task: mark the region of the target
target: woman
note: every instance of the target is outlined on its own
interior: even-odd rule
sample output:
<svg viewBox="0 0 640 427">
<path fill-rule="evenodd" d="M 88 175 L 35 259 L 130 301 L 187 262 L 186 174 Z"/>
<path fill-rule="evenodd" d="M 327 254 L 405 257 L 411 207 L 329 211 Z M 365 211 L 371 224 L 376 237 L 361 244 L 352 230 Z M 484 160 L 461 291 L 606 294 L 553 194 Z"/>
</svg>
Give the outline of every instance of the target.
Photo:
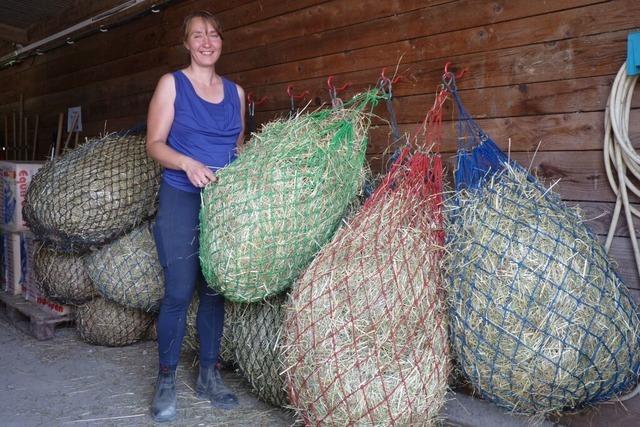
<svg viewBox="0 0 640 427">
<path fill-rule="evenodd" d="M 151 412 L 155 421 L 169 421 L 176 418 L 175 374 L 185 329 L 186 314 L 196 286 L 200 302 L 196 321 L 200 346 L 200 367 L 196 388 L 197 397 L 209 399 L 215 407 L 228 408 L 238 405 L 237 399 L 223 383 L 216 366 L 222 333 L 224 314 L 224 299 L 206 287 L 199 265 L 199 227 L 200 189 L 216 181 L 215 171 L 233 161 L 238 147 L 243 141 L 244 93 L 241 87 L 217 75 L 215 65 L 220 56 L 222 45 L 221 25 L 210 12 L 195 12 L 184 19 L 184 44 L 190 55 L 190 65 L 184 69 L 161 76 L 149 106 L 147 130 L 147 150 L 149 155 L 164 167 L 159 196 L 160 201 L 154 231 L 159 258 L 164 270 L 165 289 L 157 324 L 158 336 L 159 372 Z"/>
</svg>

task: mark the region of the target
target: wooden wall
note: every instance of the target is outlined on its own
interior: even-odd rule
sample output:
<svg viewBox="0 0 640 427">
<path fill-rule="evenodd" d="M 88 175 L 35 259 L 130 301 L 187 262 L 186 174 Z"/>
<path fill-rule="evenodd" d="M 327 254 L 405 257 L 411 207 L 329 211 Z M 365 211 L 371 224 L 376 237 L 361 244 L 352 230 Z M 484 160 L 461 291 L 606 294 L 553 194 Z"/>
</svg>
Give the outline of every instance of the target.
<svg viewBox="0 0 640 427">
<path fill-rule="evenodd" d="M 0 117 L 16 109 L 20 93 L 24 96 L 26 112 L 31 116 L 38 113 L 41 121 L 38 156 L 45 157 L 59 113 L 74 105 L 82 105 L 86 135 L 95 135 L 104 129 L 117 130 L 144 121 L 147 105 L 157 79 L 165 72 L 184 66 L 188 58 L 180 40 L 181 19 L 188 11 L 206 8 L 218 14 L 225 26 L 224 51 L 217 70 L 244 86 L 245 90 L 268 96 L 268 103 L 257 108 L 257 121 L 263 122 L 285 113 L 290 103 L 284 90 L 291 83 L 298 90 L 310 90 L 314 106 L 329 101 L 325 83 L 327 76 L 334 73 L 336 84 L 353 83 L 345 97 L 376 82 L 382 67 L 394 68 L 399 61 L 403 80 L 394 87 L 395 104 L 402 131 L 412 131 L 431 105 L 446 60 L 468 71 L 459 82 L 460 93 L 469 111 L 505 150 L 510 145 L 512 155 L 546 179 L 562 179 L 556 187 L 564 199 L 583 208 L 597 233 L 605 235 L 615 197 L 607 182 L 602 159 L 603 113 L 613 77 L 625 59 L 627 33 L 640 27 L 640 3 L 636 0 L 573 0 L 551 1 L 511 0 L 235 0 L 217 1 L 181 1 L 162 12 L 28 60 L 0 73 Z M 640 294 L 640 284 L 633 263 L 628 232 L 620 225 L 612 250 L 627 283 Z M 370 158 L 374 168 L 380 168 L 380 156 L 388 143 L 388 128 L 380 121 L 371 132 Z M 640 146 L 640 96 L 635 96 L 631 130 L 632 137 Z M 453 152 L 452 126 L 447 123 L 444 151 Z M 377 112 L 385 118 L 384 107 Z"/>
</svg>

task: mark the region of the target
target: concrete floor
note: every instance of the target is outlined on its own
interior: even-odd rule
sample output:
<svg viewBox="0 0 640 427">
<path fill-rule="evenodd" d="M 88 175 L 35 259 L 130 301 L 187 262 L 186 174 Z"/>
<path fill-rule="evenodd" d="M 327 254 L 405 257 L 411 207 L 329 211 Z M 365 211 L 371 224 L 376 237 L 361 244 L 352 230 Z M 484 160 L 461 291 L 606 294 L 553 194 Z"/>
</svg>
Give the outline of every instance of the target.
<svg viewBox="0 0 640 427">
<path fill-rule="evenodd" d="M 0 427 L 64 426 L 148 426 L 155 425 L 147 414 L 157 370 L 155 342 L 148 341 L 121 348 L 112 348 L 88 345 L 78 339 L 74 327 L 58 328 L 54 340 L 38 341 L 14 328 L 0 315 Z M 292 426 L 296 418 L 290 413 L 257 400 L 240 377 L 230 371 L 224 371 L 225 382 L 239 395 L 240 407 L 232 411 L 224 411 L 212 408 L 208 402 L 197 399 L 193 392 L 196 370 L 189 362 L 194 356 L 185 354 L 178 372 L 178 421 L 162 425 L 175 426 Z M 640 396 L 622 404 L 603 404 L 583 412 L 552 420 L 534 422 L 528 418 L 511 416 L 493 405 L 461 394 L 451 393 L 443 414 L 442 425 L 453 426 L 514 427 L 518 426 L 623 427 L 640 426 Z"/>
</svg>

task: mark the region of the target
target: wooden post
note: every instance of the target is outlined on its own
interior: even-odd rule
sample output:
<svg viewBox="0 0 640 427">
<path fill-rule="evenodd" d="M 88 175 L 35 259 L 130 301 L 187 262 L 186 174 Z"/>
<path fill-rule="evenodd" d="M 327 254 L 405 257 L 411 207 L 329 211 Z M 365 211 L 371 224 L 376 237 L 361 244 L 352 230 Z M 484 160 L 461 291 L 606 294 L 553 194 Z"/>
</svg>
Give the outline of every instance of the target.
<svg viewBox="0 0 640 427">
<path fill-rule="evenodd" d="M 28 125 L 29 123 L 28 118 L 25 114 L 25 122 L 24 133 L 25 131 L 24 137 L 23 156 L 23 160 L 28 161 L 29 159 L 29 152 L 30 152 L 29 148 L 30 144 L 29 145 L 28 130 L 29 129 Z"/>
<path fill-rule="evenodd" d="M 62 135 L 64 118 L 64 113 L 59 113 L 58 129 L 57 130 L 56 143 L 55 150 L 53 158 L 55 159 L 59 156 L 60 152 Z"/>
<path fill-rule="evenodd" d="M 74 114 L 70 132 L 68 133 L 67 138 L 64 145 L 63 152 L 64 153 L 68 150 L 68 145 L 73 134 L 73 131 L 75 128 L 79 118 L 79 114 Z"/>
<path fill-rule="evenodd" d="M 33 139 L 32 150 L 31 160 L 34 161 L 36 160 L 36 153 L 38 136 L 39 118 L 39 114 L 36 114 L 35 118 L 34 133 Z"/>
<path fill-rule="evenodd" d="M 75 148 L 79 147 L 78 146 L 79 138 L 79 131 L 77 131 L 75 136 L 74 147 Z"/>
<path fill-rule="evenodd" d="M 17 143 L 15 148 L 16 150 L 15 155 L 15 159 L 18 160 L 20 156 L 20 146 L 23 140 L 23 125 L 24 109 L 23 94 L 20 94 L 19 99 L 18 128 L 18 134 Z"/>
<path fill-rule="evenodd" d="M 10 152 L 8 150 L 7 156 L 7 160 L 11 160 L 11 157 L 12 157 L 14 152 L 15 152 L 15 148 L 17 144 L 17 136 L 16 119 L 16 115 L 15 111 L 12 112 L 13 132 L 13 137 L 12 146 Z M 11 151 L 11 156 L 9 154 Z"/>
<path fill-rule="evenodd" d="M 8 159 L 9 136 L 9 122 L 8 117 L 6 114 L 4 117 L 4 128 L 5 126 L 3 149 L 4 147 L 4 159 Z"/>
</svg>

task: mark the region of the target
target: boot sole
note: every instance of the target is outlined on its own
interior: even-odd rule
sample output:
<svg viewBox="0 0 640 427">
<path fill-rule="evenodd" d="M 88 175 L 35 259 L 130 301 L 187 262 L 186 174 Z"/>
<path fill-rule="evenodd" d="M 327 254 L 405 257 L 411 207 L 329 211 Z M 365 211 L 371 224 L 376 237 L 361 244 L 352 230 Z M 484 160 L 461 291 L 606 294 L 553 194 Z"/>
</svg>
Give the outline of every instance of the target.
<svg viewBox="0 0 640 427">
<path fill-rule="evenodd" d="M 222 403 L 211 401 L 208 397 L 206 393 L 207 392 L 196 390 L 196 397 L 202 400 L 209 400 L 212 406 L 219 409 L 229 410 L 237 408 L 239 406 L 239 402 L 231 403 Z"/>
<path fill-rule="evenodd" d="M 151 418 L 156 422 L 160 423 L 174 421 L 176 418 L 176 414 L 171 415 L 173 416 L 165 417 L 155 416 L 152 414 L 151 413 Z"/>
</svg>

